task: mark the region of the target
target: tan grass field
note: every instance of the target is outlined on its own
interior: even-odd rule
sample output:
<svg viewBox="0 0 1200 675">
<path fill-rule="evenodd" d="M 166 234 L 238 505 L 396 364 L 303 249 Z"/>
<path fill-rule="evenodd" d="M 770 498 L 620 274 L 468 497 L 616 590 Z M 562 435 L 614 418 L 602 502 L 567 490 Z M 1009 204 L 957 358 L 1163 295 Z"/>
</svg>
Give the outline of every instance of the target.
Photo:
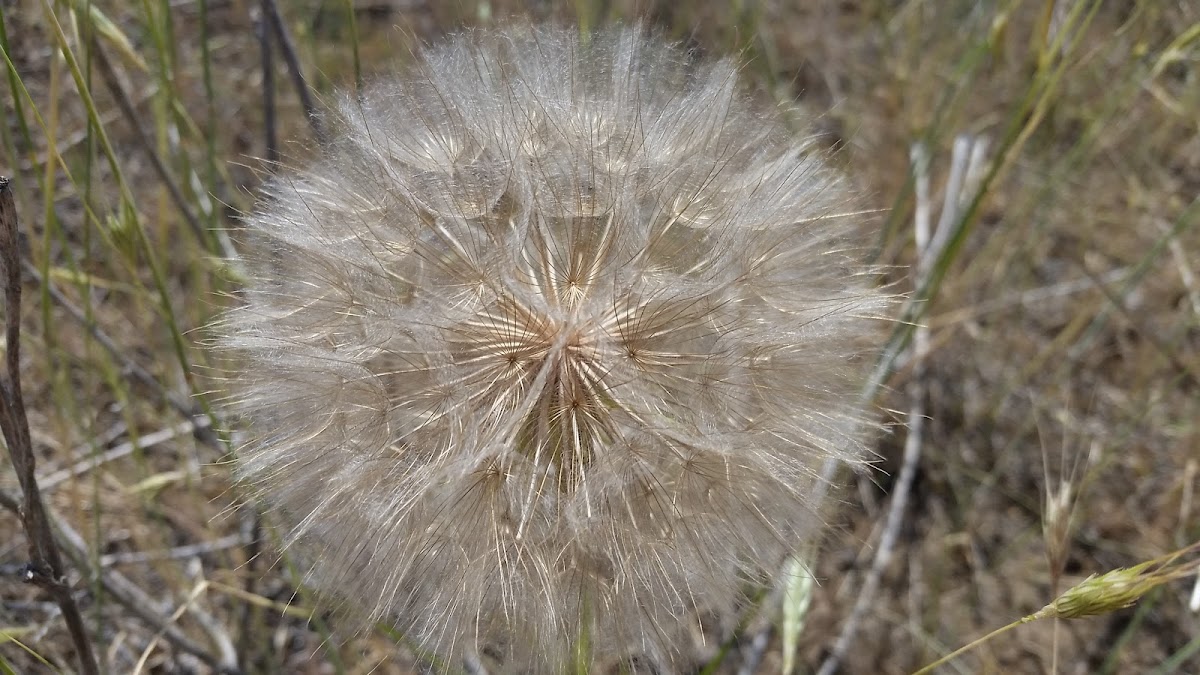
<svg viewBox="0 0 1200 675">
<path fill-rule="evenodd" d="M 909 673 L 996 628 L 1037 611 L 1085 577 L 1162 556 L 1200 541 L 1200 5 L 1176 0 L 899 1 L 850 0 L 524 3 L 415 0 L 294 0 L 277 5 L 302 71 L 318 100 L 399 69 L 424 45 L 465 26 L 547 19 L 584 28 L 640 20 L 703 56 L 736 56 L 755 97 L 793 110 L 797 134 L 817 134 L 854 185 L 877 232 L 872 257 L 905 300 L 898 309 L 886 377 L 873 402 L 888 431 L 877 439 L 874 472 L 846 476 L 820 550 L 808 561 L 817 583 L 802 596 L 771 593 L 732 631 L 696 632 L 696 673 L 818 673 L 850 622 L 838 673 Z M 5 71 L 0 175 L 12 177 L 27 261 L 21 369 L 40 485 L 67 545 L 69 575 L 103 672 L 384 673 L 462 672 L 417 650 L 385 628 L 346 640 L 279 550 L 279 537 L 232 482 L 229 435 L 209 422 L 220 372 L 204 345 L 204 327 L 236 297 L 239 216 L 253 208 L 258 186 L 271 172 L 268 125 L 286 163 L 302 163 L 313 151 L 312 131 L 277 43 L 266 76 L 256 28 L 266 3 L 243 0 L 19 0 L 2 4 Z M 1045 620 L 1016 628 L 936 671 L 944 673 L 1200 673 L 1200 612 L 1190 607 L 1195 574 L 1154 586 L 1133 606 L 1079 619 Z M 56 604 L 19 578 L 29 555 L 19 519 L 8 509 L 0 518 L 0 673 L 76 672 L 75 652 Z M 981 147 L 969 194 L 946 224 L 947 243 L 918 284 L 913 223 L 922 201 L 940 215 L 957 137 Z M 21 492 L 7 462 L 0 471 L 5 506 Z M 913 171 L 913 146 L 927 152 L 928 170 Z M 904 346 L 919 331 L 918 358 Z"/>
</svg>

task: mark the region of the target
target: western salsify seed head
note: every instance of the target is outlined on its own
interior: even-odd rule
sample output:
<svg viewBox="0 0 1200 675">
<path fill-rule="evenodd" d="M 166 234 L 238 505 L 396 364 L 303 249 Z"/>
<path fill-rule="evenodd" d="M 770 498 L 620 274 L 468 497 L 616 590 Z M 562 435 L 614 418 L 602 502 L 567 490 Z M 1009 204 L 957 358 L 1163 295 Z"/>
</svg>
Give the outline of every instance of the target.
<svg viewBox="0 0 1200 675">
<path fill-rule="evenodd" d="M 690 63 L 684 53 L 637 28 L 613 28 L 580 40 L 575 32 L 554 27 L 467 32 L 425 52 L 405 74 L 340 102 L 331 120 L 337 131 L 315 162 L 269 184 L 267 201 L 246 221 L 252 243 L 244 302 L 220 324 L 221 345 L 239 356 L 231 396 L 251 439 L 238 455 L 238 475 L 260 495 L 311 569 L 310 580 L 364 621 L 385 620 L 427 647 L 451 657 L 474 649 L 515 672 L 561 672 L 581 644 L 599 656 L 677 663 L 686 656 L 687 619 L 727 615 L 751 582 L 760 583 L 820 530 L 821 469 L 827 461 L 863 462 L 862 366 L 876 346 L 878 317 L 888 301 L 855 253 L 856 218 L 842 215 L 848 192 L 819 154 L 786 130 L 778 113 L 752 106 L 738 90 L 736 68 L 728 62 Z"/>
</svg>

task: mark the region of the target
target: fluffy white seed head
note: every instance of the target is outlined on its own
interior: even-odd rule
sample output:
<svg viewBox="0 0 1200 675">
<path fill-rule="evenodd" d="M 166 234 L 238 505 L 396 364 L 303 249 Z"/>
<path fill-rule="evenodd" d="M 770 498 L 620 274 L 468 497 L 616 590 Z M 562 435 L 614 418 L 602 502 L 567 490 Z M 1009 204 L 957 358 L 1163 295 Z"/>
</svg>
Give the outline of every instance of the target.
<svg viewBox="0 0 1200 675">
<path fill-rule="evenodd" d="M 311 569 L 312 581 L 365 620 L 382 620 L 447 656 L 475 649 L 517 672 L 560 672 L 578 644 L 608 657 L 678 662 L 687 618 L 728 615 L 749 582 L 760 581 L 819 531 L 820 468 L 828 460 L 862 462 L 861 374 L 885 300 L 853 253 L 855 219 L 837 216 L 848 200 L 834 173 L 774 115 L 744 101 L 731 63 L 688 63 L 685 54 L 634 28 L 613 29 L 581 42 L 571 30 L 527 29 L 467 33 L 427 52 L 403 77 L 343 101 L 334 115 L 335 138 L 312 165 L 270 185 L 268 201 L 247 221 L 255 243 L 245 303 L 221 325 L 222 343 L 242 359 L 231 387 L 251 440 L 239 453 L 239 474 L 268 504 Z"/>
</svg>

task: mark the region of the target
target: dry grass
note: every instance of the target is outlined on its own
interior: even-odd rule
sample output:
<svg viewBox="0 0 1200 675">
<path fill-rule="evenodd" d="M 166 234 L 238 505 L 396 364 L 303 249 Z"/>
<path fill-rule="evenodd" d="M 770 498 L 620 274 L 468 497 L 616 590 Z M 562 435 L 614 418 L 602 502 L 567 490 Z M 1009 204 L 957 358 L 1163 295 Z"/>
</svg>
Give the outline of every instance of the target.
<svg viewBox="0 0 1200 675">
<path fill-rule="evenodd" d="M 854 183 L 879 210 L 878 260 L 919 300 L 929 353 L 919 365 L 901 354 L 876 403 L 881 411 L 908 411 L 917 374 L 924 390 L 921 451 L 893 555 L 842 665 L 842 673 L 907 673 L 992 629 L 1047 605 L 1055 593 L 1086 576 L 1161 556 L 1199 539 L 1200 293 L 1200 10 L 1184 2 L 833 2 L 583 2 L 575 10 L 519 9 L 516 3 L 357 2 L 351 23 L 346 2 L 302 1 L 281 6 L 309 78 L 319 92 L 354 86 L 356 58 L 366 79 L 409 60 L 412 49 L 461 25 L 529 16 L 588 24 L 641 17 L 704 54 L 741 53 L 760 94 L 814 113 Z M 221 260 L 268 167 L 258 46 L 251 17 L 259 5 L 241 0 L 95 3 L 91 17 L 49 0 L 31 0 L 2 8 L 8 60 L 0 175 L 13 175 L 30 261 L 24 335 L 26 403 L 48 503 L 87 548 L 73 581 L 108 671 L 209 672 L 180 638 L 213 661 L 235 658 L 244 672 L 424 673 L 430 663 L 383 630 L 348 642 L 333 638 L 293 571 L 277 557 L 271 528 L 261 530 L 231 484 L 226 441 L 202 427 L 209 370 L 198 333 L 237 287 L 237 269 Z M 1161 586 L 1133 608 L 1078 621 L 1018 627 L 941 672 L 1200 672 L 1200 616 L 1186 608 L 1192 585 L 1185 580 Z M 818 579 L 798 640 L 797 672 L 816 671 L 835 643 L 871 565 L 900 471 L 906 430 L 900 426 L 879 442 L 877 472 L 855 477 L 813 569 Z M 0 672 L 70 672 L 73 653 L 57 608 L 16 579 L 26 551 L 16 516 L 1 515 Z M 913 183 L 908 154 L 918 140 L 929 148 L 935 204 L 959 133 L 990 140 L 981 199 L 964 209 L 925 286 L 913 290 Z M 777 598 L 768 598 L 762 616 L 750 617 L 714 672 L 778 672 L 784 659 Z M 282 62 L 276 55 L 277 120 L 285 156 L 303 158 L 310 131 Z M 143 146 L 102 72 L 109 61 L 149 144 Z M 160 157 L 183 208 L 154 168 L 151 154 Z M 120 578 L 146 595 L 130 609 Z M 6 466 L 0 486 L 13 495 L 16 481 Z M 697 655 L 714 660 L 717 635 Z"/>
</svg>

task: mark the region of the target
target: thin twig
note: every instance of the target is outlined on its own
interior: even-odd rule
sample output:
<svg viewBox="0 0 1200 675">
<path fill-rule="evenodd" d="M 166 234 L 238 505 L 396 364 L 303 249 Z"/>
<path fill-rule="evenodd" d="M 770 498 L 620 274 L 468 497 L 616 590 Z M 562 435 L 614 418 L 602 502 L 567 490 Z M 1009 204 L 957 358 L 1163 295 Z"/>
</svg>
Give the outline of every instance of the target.
<svg viewBox="0 0 1200 675">
<path fill-rule="evenodd" d="M 277 7 L 269 0 L 260 0 L 260 15 L 257 27 L 260 46 L 263 85 L 264 129 L 267 161 L 274 167 L 278 164 L 279 158 L 276 119 L 274 68 L 271 46 L 271 33 L 280 33 L 281 42 L 285 42 L 285 34 Z M 242 520 L 241 533 L 245 542 L 246 564 L 242 590 L 249 595 L 256 595 L 256 565 L 261 549 L 261 528 L 260 515 L 252 502 L 247 505 Z M 248 662 L 252 650 L 256 648 L 258 632 L 256 628 L 260 612 L 254 605 L 246 604 L 241 607 L 240 615 L 237 620 L 239 637 L 237 651 L 240 661 Z M 290 48 L 285 44 L 284 51 L 286 57 Z M 307 92 L 301 77 L 302 92 Z M 276 29 L 272 32 L 271 25 L 277 23 Z"/>
<path fill-rule="evenodd" d="M 268 20 L 274 34 L 278 38 L 280 49 L 305 113 L 314 137 L 319 143 L 324 143 L 326 139 L 318 111 L 304 76 L 294 43 L 288 30 L 275 0 L 262 0 L 262 9 Z"/>
<path fill-rule="evenodd" d="M 266 0 L 261 0 L 260 10 L 261 14 L 256 22 L 255 29 L 259 41 L 261 62 L 264 121 L 264 130 L 266 145 L 266 159 L 274 168 L 279 159 L 275 96 L 274 66 L 271 45 L 270 12 Z"/>
<path fill-rule="evenodd" d="M 109 90 L 133 131 L 138 146 L 144 151 L 156 173 L 166 187 L 173 202 L 198 240 L 204 245 L 209 241 L 209 237 L 199 219 L 193 212 L 182 191 L 172 177 L 162 158 L 155 149 L 142 126 L 128 94 L 118 77 L 99 41 L 93 36 L 90 52 Z"/>
<path fill-rule="evenodd" d="M 23 500 L 18 510 L 27 539 L 29 562 L 24 572 L 24 580 L 45 590 L 59 606 L 76 649 L 81 671 L 87 675 L 99 674 L 98 667 L 82 616 L 66 579 L 62 559 L 40 493 L 36 477 L 36 464 L 27 417 L 25 412 L 20 377 L 20 349 L 22 272 L 18 239 L 18 221 L 15 203 L 8 178 L 0 177 L 0 263 L 4 275 L 5 315 L 5 372 L 0 378 L 0 423 L 10 458 L 22 490 Z"/>
</svg>

